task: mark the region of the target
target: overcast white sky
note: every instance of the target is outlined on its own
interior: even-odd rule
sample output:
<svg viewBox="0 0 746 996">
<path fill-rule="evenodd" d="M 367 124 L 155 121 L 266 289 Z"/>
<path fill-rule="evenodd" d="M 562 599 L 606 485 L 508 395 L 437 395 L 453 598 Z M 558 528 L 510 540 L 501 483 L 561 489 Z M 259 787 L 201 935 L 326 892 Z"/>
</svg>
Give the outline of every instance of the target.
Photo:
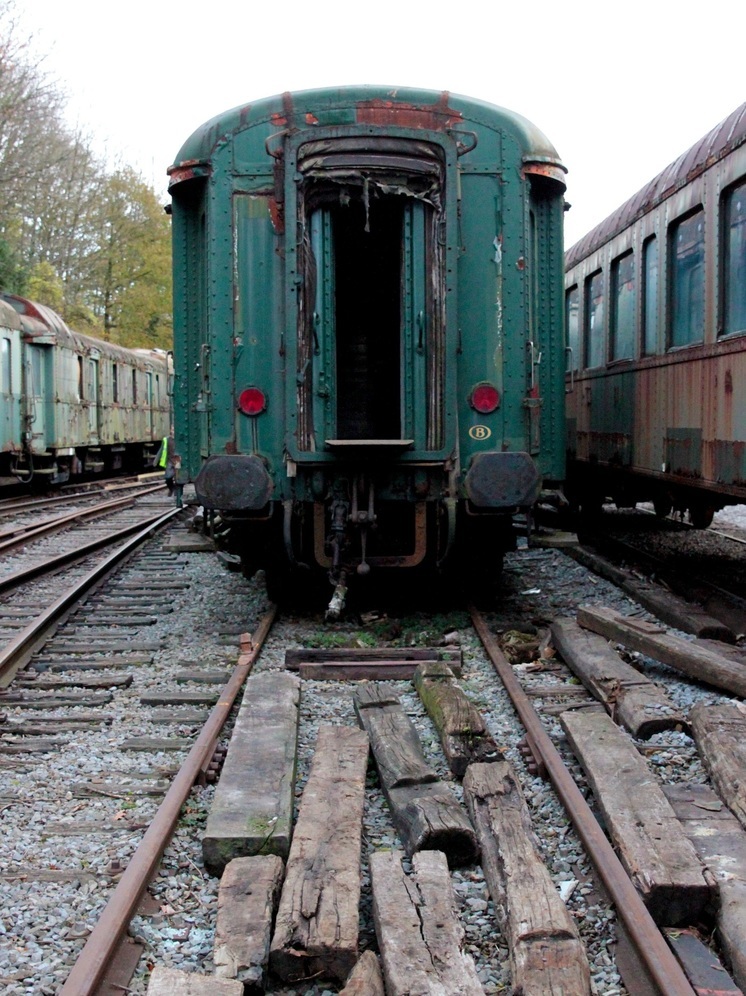
<svg viewBox="0 0 746 996">
<path fill-rule="evenodd" d="M 158 191 L 165 191 L 166 171 L 184 141 L 201 123 L 228 108 L 283 91 L 353 83 L 376 83 L 446 90 L 487 100 L 521 113 L 545 132 L 568 167 L 566 246 L 571 245 L 746 99 L 741 49 L 746 25 L 746 4 L 720 0 L 694 4 L 657 0 L 596 3 L 580 0 L 524 0 L 442 4 L 437 0 L 386 2 L 226 2 L 222 0 L 135 0 L 110 6 L 98 0 L 16 0 L 27 32 L 35 34 L 39 52 L 47 55 L 45 65 L 69 93 L 71 121 L 92 135 L 95 149 L 138 169 Z"/>
</svg>

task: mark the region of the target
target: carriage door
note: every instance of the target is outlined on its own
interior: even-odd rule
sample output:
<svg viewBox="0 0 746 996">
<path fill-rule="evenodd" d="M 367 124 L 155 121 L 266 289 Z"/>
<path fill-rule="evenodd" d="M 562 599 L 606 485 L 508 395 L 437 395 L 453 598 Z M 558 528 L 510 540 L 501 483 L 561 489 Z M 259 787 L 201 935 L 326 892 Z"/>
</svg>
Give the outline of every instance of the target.
<svg viewBox="0 0 746 996">
<path fill-rule="evenodd" d="M 88 400 L 88 421 L 89 443 L 96 446 L 99 442 L 100 420 L 100 397 L 99 374 L 99 360 L 97 356 L 89 356 L 86 362 L 86 375 L 85 396 Z"/>
<path fill-rule="evenodd" d="M 26 430 L 29 434 L 31 452 L 44 453 L 47 445 L 46 434 L 46 416 L 44 383 L 46 351 L 44 346 L 29 345 L 27 352 L 25 396 L 26 408 L 25 412 Z"/>
<path fill-rule="evenodd" d="M 341 140 L 338 153 L 334 142 L 302 144 L 298 169 L 307 178 L 299 204 L 298 231 L 301 235 L 299 267 L 303 275 L 299 299 L 297 375 L 298 441 L 302 451 L 342 446 L 344 441 L 396 443 L 421 450 L 442 446 L 442 369 L 444 325 L 437 301 L 442 300 L 443 269 L 436 239 L 440 209 L 441 167 L 437 149 L 413 142 L 410 156 L 401 156 L 397 140 L 389 140 L 379 151 L 373 138 Z"/>
<path fill-rule="evenodd" d="M 153 439 L 154 429 L 154 407 L 153 384 L 153 374 L 149 371 L 146 375 L 146 387 L 147 395 L 146 402 L 148 422 L 148 435 Z"/>
<path fill-rule="evenodd" d="M 20 448 L 19 404 L 20 388 L 17 364 L 17 355 L 20 351 L 14 347 L 19 340 L 1 334 L 0 339 L 0 451 L 6 451 Z"/>
</svg>

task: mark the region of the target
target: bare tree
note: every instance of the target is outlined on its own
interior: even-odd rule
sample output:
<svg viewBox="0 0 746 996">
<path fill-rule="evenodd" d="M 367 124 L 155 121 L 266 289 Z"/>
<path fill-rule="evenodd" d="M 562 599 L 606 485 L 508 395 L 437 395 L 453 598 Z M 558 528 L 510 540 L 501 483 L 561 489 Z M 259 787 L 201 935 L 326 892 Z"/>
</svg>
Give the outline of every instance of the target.
<svg viewBox="0 0 746 996">
<path fill-rule="evenodd" d="M 134 170 L 121 166 L 111 172 L 94 156 L 89 139 L 79 131 L 72 131 L 65 122 L 66 98 L 59 84 L 44 71 L 43 58 L 32 38 L 22 34 L 14 0 L 0 0 L 0 288 L 22 293 L 32 291 L 47 295 L 75 327 L 142 345 L 170 344 L 171 280 L 169 254 L 171 229 L 152 191 Z"/>
<path fill-rule="evenodd" d="M 68 152 L 55 143 L 50 143 L 50 133 L 58 130 L 66 101 L 59 86 L 43 69 L 43 59 L 36 53 L 32 38 L 23 37 L 16 17 L 14 0 L 0 0 L 0 215 L 6 215 L 18 207 L 30 184 L 41 178 L 44 172 L 57 165 Z"/>
</svg>

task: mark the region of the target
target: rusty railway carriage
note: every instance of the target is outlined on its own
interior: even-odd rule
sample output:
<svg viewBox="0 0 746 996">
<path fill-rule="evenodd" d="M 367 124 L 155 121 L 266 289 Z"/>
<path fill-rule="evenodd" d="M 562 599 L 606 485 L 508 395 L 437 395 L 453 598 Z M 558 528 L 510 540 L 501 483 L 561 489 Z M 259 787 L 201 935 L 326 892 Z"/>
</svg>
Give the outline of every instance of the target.
<svg viewBox="0 0 746 996">
<path fill-rule="evenodd" d="M 658 514 L 687 510 L 693 525 L 706 528 L 715 512 L 726 505 L 746 502 L 746 405 L 742 391 L 746 380 L 746 103 L 568 251 L 566 261 L 566 317 L 570 359 L 568 375 L 568 495 L 575 502 L 592 509 L 611 496 L 619 507 L 633 507 L 638 501 L 652 501 Z"/>
<path fill-rule="evenodd" d="M 175 273 L 176 437 L 181 482 L 194 481 L 199 501 L 230 524 L 229 545 L 250 571 L 263 565 L 271 582 L 304 565 L 329 572 L 334 585 L 377 568 L 441 567 L 468 543 L 475 567 L 480 559 L 495 566 L 512 540 L 512 514 L 533 505 L 543 485 L 560 481 L 564 472 L 563 411 L 562 253 L 564 170 L 551 143 L 528 121 L 502 108 L 447 93 L 370 86 L 289 93 L 235 108 L 207 122 L 184 144 L 170 170 Z"/>
<path fill-rule="evenodd" d="M 36 485 L 59 484 L 79 476 L 122 470 L 137 472 L 151 466 L 163 438 L 169 432 L 171 357 L 163 351 L 128 349 L 72 332 L 55 311 L 10 294 L 0 294 L 0 485 L 27 483 Z"/>
</svg>

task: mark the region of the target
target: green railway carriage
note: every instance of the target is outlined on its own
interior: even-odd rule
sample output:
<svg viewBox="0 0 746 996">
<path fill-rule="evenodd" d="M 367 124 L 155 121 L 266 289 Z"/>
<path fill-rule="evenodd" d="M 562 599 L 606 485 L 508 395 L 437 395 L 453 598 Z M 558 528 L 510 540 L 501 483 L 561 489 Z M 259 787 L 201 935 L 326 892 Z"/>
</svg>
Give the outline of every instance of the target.
<svg viewBox="0 0 746 996">
<path fill-rule="evenodd" d="M 83 476 L 127 470 L 134 473 L 151 466 L 170 424 L 170 356 L 160 350 L 130 349 L 73 332 L 58 314 L 48 307 L 0 290 L 0 488 L 20 483 L 35 486 L 57 485 Z"/>
<path fill-rule="evenodd" d="M 2 484 L 2 473 L 8 460 L 7 454 L 21 451 L 22 427 L 21 405 L 22 401 L 22 340 L 23 336 L 20 319 L 13 308 L 0 297 L 0 488 Z"/>
<path fill-rule="evenodd" d="M 173 212 L 176 370 L 175 413 L 180 483 L 194 481 L 199 502 L 230 524 L 229 542 L 249 570 L 263 565 L 272 579 L 302 564 L 325 570 L 336 585 L 376 568 L 442 567 L 468 545 L 474 557 L 496 565 L 511 542 L 513 513 L 532 507 L 542 487 L 561 481 L 564 469 L 562 251 L 564 169 L 552 145 L 530 122 L 502 108 L 448 93 L 367 86 L 288 93 L 235 108 L 207 122 L 185 143 L 169 170 Z"/>
</svg>

